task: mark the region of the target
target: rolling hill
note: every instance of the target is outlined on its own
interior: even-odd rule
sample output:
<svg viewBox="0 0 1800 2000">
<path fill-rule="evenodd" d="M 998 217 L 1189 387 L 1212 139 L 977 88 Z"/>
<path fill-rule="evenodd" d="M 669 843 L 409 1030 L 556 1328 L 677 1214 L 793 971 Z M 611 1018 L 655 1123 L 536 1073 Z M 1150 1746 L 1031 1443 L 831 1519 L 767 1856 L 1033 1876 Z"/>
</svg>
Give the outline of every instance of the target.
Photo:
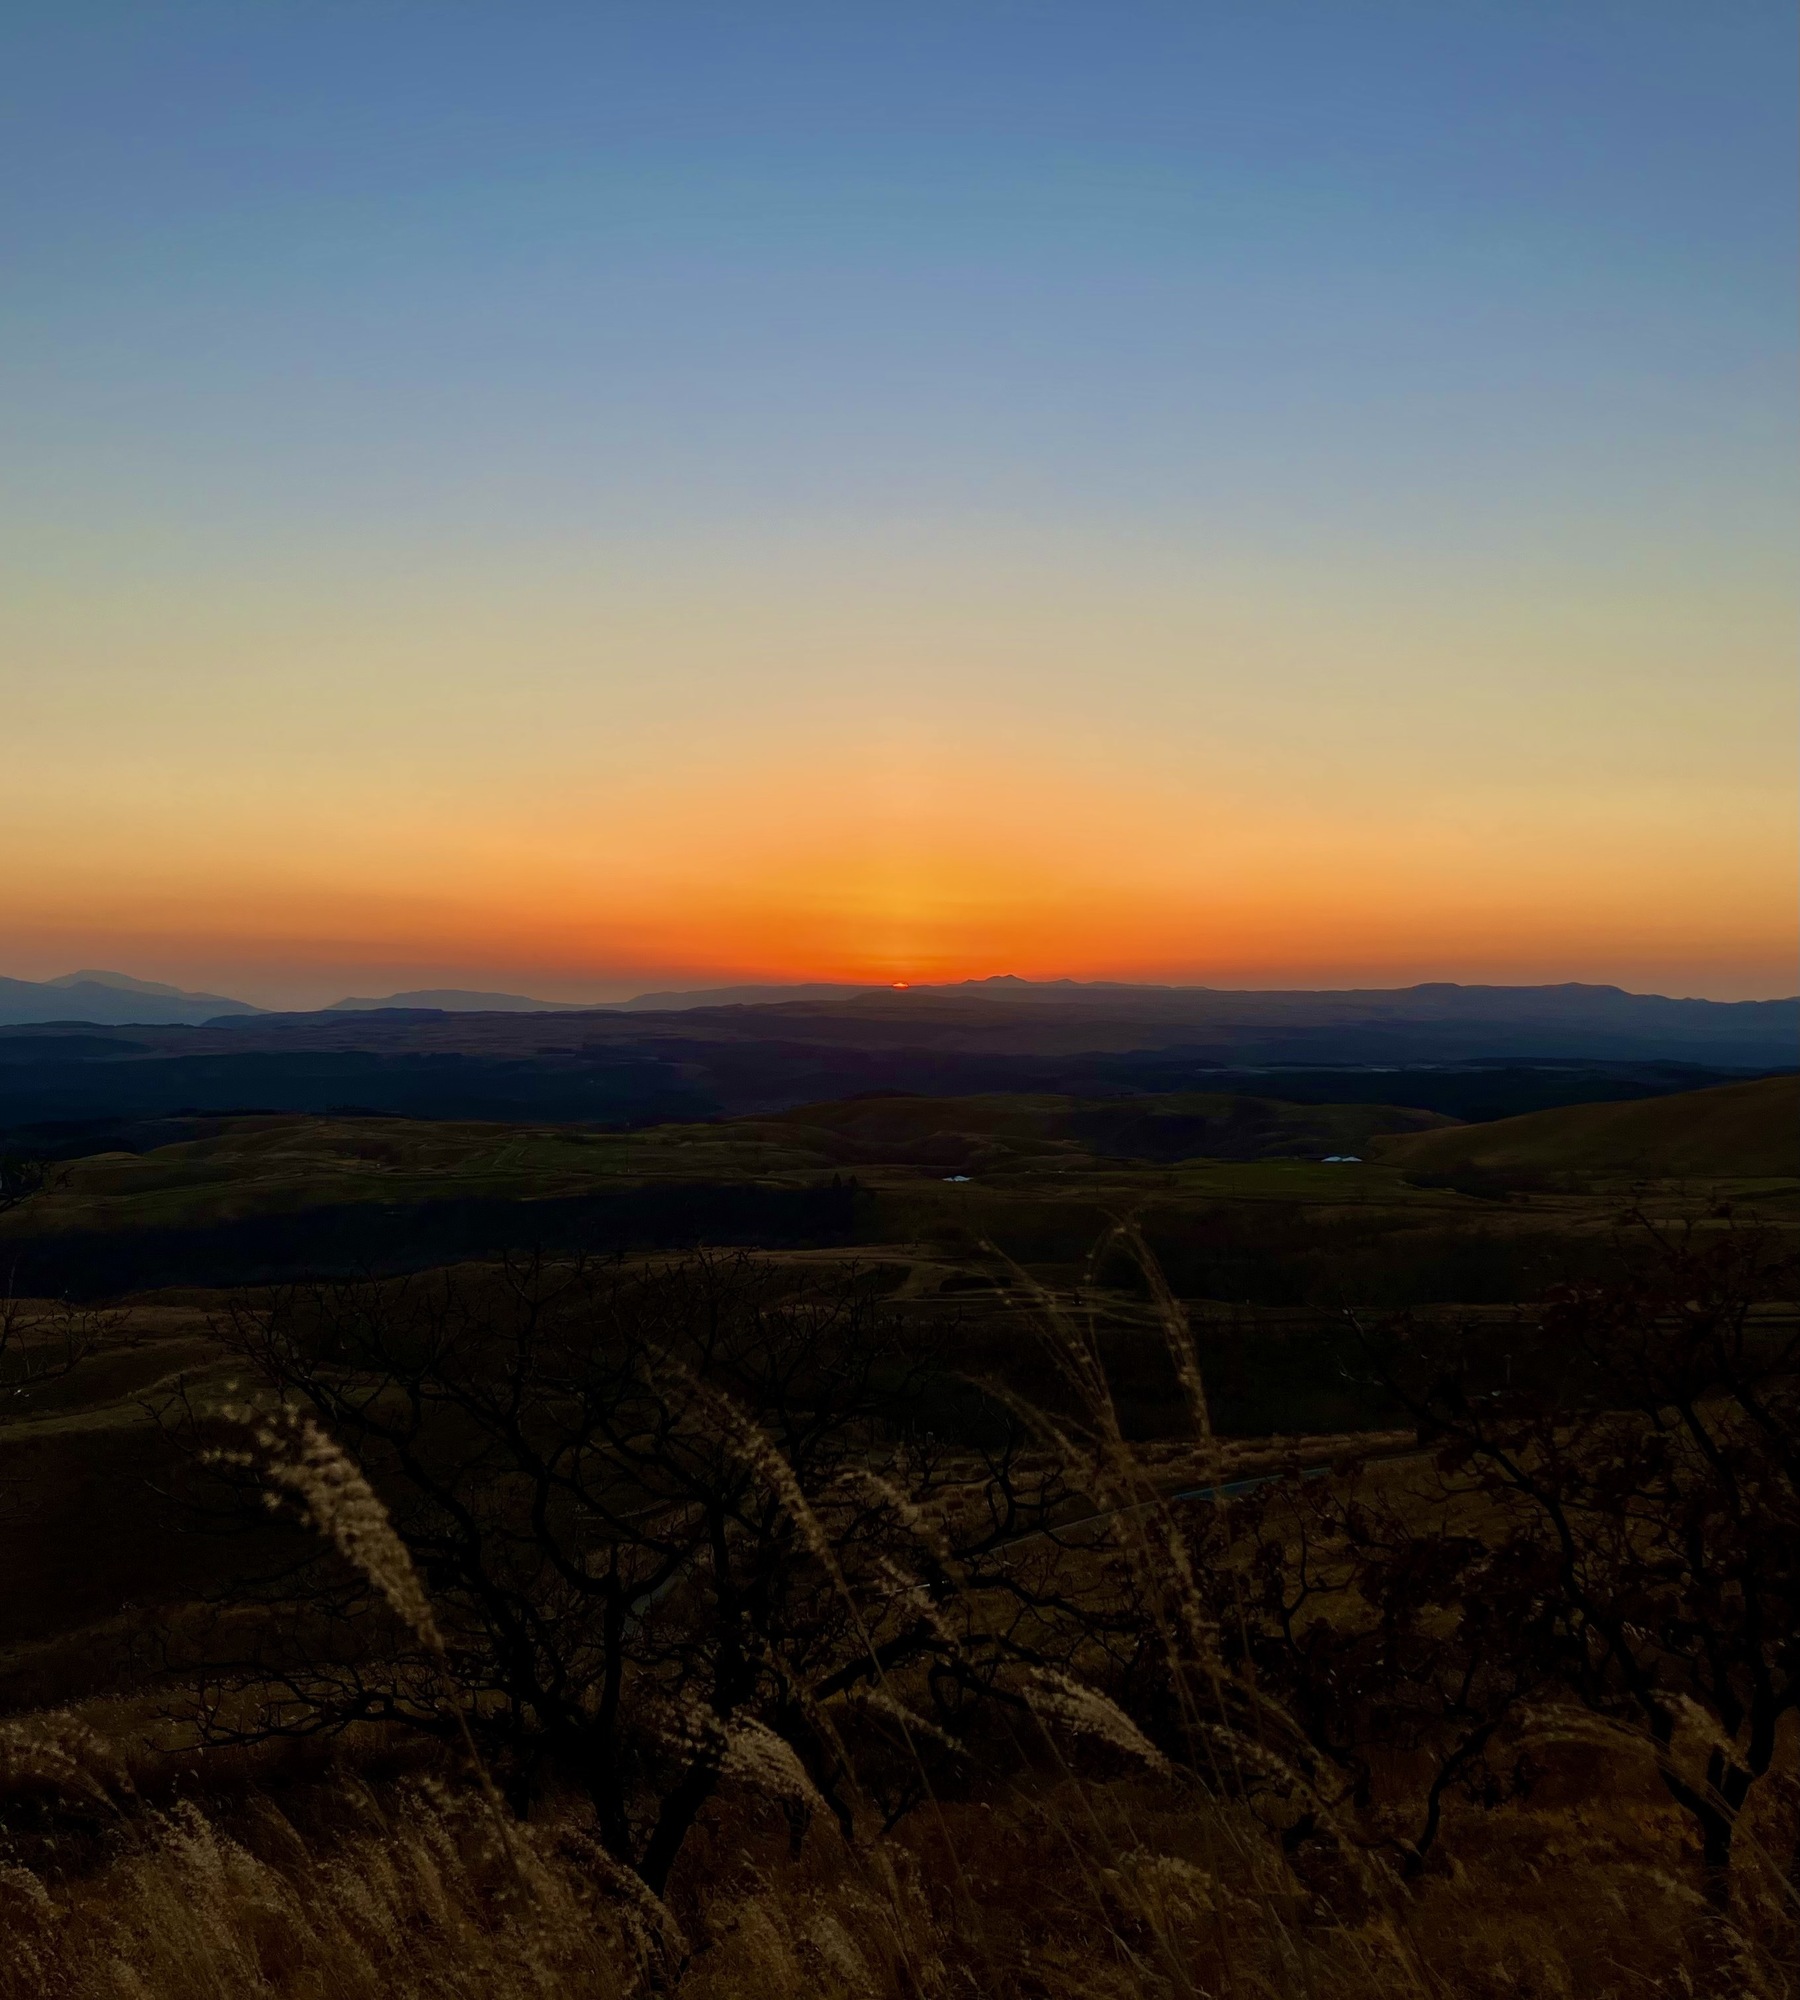
<svg viewBox="0 0 1800 2000">
<path fill-rule="evenodd" d="M 1431 1173 L 1477 1172 L 1578 1173 L 1684 1178 L 1709 1175 L 1748 1177 L 1800 1175 L 1800 1076 L 1786 1075 L 1636 1101 L 1572 1105 L 1486 1123 L 1393 1138 L 1380 1143 L 1383 1163 Z"/>
</svg>

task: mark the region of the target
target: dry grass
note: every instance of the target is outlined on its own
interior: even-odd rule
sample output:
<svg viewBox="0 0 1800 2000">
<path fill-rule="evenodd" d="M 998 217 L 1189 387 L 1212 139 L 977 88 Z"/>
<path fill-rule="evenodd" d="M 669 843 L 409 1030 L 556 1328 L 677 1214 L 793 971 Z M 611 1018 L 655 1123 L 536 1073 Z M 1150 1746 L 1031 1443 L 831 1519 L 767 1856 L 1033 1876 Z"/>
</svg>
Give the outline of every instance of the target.
<svg viewBox="0 0 1800 2000">
<path fill-rule="evenodd" d="M 529 1893 L 524 1893 L 483 1803 L 459 1803 L 427 1786 L 375 1792 L 342 1781 L 308 1804 L 330 1820 L 330 1838 L 309 1837 L 266 1796 L 256 1796 L 225 1823 L 190 1803 L 136 1817 L 103 1840 L 105 1859 L 86 1873 L 64 1874 L 51 1857 L 0 1867 L 0 1994 L 11 2000 L 244 2000 L 263 1995 L 322 2000 L 605 2000 L 642 1988 L 644 1967 L 626 1900 L 554 1858 L 555 1829 L 535 1835 Z"/>
<path fill-rule="evenodd" d="M 139 1811 L 71 1838 L 15 1837 L 0 1867 L 0 2000 L 616 2000 L 660 1990 L 713 2000 L 1298 2000 L 1385 2000 L 1415 1993 L 1469 2000 L 1775 1999 L 1794 1990 L 1758 1942 L 1722 1923 L 1688 1884 L 1679 1817 L 1628 1769 L 1610 1774 L 1612 1794 L 1468 1816 L 1453 1832 L 1442 1867 L 1389 1911 L 1360 1902 L 1346 1884 L 1303 1884 L 1250 1816 L 1147 1777 L 1049 1772 L 915 1816 L 894 1836 L 853 1851 L 823 1819 L 793 1856 L 782 1816 L 753 1791 L 730 1787 L 709 1812 L 670 1892 L 680 1924 L 645 1905 L 604 1861 L 572 1810 L 553 1808 L 515 1838 L 516 1869 L 479 1794 L 406 1779 L 376 1786 L 344 1774 L 301 1789 Z"/>
<path fill-rule="evenodd" d="M 1791 1899 L 1770 1856 L 1791 1848 L 1796 1787 L 1776 1788 L 1747 1836 L 1730 1919 L 1698 1894 L 1689 1830 L 1632 1744 L 1549 1727 L 1541 1751 L 1549 1777 L 1528 1800 L 1453 1815 L 1427 1875 L 1409 1885 L 1349 1842 L 1289 1848 L 1248 1787 L 1210 1787 L 1174 1768 L 1097 1686 L 1061 1674 L 1040 1676 L 1017 1715 L 1011 1753 L 933 1797 L 891 1832 L 847 1839 L 824 1811 L 802 1827 L 807 1794 L 777 1738 L 741 1731 L 724 1761 L 726 1780 L 685 1848 L 664 1905 L 604 1854 L 581 1804 L 552 1797 L 524 1828 L 504 1819 L 486 1774 L 370 1779 L 345 1766 L 322 1780 L 141 1802 L 157 1771 L 69 1714 L 26 1717 L 0 1728 L 0 1933 L 0 2000 L 615 2000 L 661 1991 L 696 2000 L 1476 2000 L 1791 2000 Z M 1135 1238 L 1194 1425 L 1190 1453 L 1141 1454 L 1119 1428 L 1092 1332 L 1015 1268 L 1086 1422 L 1077 1433 L 1043 1426 L 1045 1450 L 1066 1455 L 1083 1491 L 1133 1527 L 1126 1556 L 1156 1617 L 1184 1714 L 1198 1737 L 1211 1731 L 1225 1767 L 1280 1763 L 1282 1719 L 1242 1683 L 1230 1690 L 1192 1573 L 1211 1545 L 1164 1504 L 1173 1467 L 1214 1480 L 1232 1468 L 1211 1436 L 1204 1386 L 1180 1308 Z M 311 1427 L 264 1423 L 256 1441 L 273 1481 L 430 1643 L 432 1608 L 379 1502 L 335 1445 Z M 804 1527 L 824 1535 L 768 1438 L 724 1405 L 717 1419 Z"/>
</svg>

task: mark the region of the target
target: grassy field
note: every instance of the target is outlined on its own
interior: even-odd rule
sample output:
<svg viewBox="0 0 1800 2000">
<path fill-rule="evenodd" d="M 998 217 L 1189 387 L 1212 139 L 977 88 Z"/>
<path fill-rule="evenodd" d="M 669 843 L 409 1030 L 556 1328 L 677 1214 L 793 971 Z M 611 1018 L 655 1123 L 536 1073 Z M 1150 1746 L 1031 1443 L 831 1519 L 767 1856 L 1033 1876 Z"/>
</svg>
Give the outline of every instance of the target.
<svg viewBox="0 0 1800 2000">
<path fill-rule="evenodd" d="M 904 1175 L 1094 1172 L 1107 1162 L 1203 1157 L 1218 1148 L 1239 1159 L 1356 1151 L 1378 1135 L 1419 1131 L 1444 1123 L 1432 1114 L 1379 1106 L 1291 1106 L 1244 1098 L 1180 1095 L 1115 1103 L 1026 1096 L 944 1099 L 883 1096 L 804 1108 L 769 1118 L 661 1125 L 633 1132 L 356 1117 L 241 1117 L 194 1121 L 195 1135 L 144 1154 L 108 1153 L 73 1161 L 31 1212 L 33 1229 L 180 1226 L 346 1201 L 393 1202 L 452 1197 L 552 1198 L 620 1184 L 743 1178 L 783 1181 L 842 1170 L 896 1168 Z"/>
<path fill-rule="evenodd" d="M 1793 1939 L 1777 1879 L 1800 1801 L 1792 1744 L 1748 1825 L 1741 1882 L 1728 1915 L 1698 1891 L 1693 1829 L 1659 1783 L 1647 1744 L 1550 1714 L 1517 1744 L 1532 1783 L 1483 1803 L 1455 1798 L 1431 1869 L 1407 1882 L 1375 1866 L 1310 1863 L 1288 1820 L 1150 1768 L 1101 1738 L 1006 1734 L 889 1832 L 846 1840 L 829 1818 L 748 1781 L 724 1786 L 654 1908 L 598 1851 L 578 1800 L 552 1792 L 513 1833 L 494 1824 L 457 1760 L 363 1727 L 313 1744 L 205 1751 L 184 1719 L 173 1661 L 213 1631 L 214 1602 L 249 1561 L 287 1563 L 309 1546 L 290 1521 L 211 1528 L 187 1504 L 159 1411 L 215 1411 L 245 1395 L 244 1362 L 221 1338 L 232 1294 L 196 1285 L 92 1305 L 13 1300 L 0 1363 L 0 1996 L 512 1996 L 943 1996 L 1032 2000 L 1212 1996 L 1562 1996 L 1787 1995 Z M 948 1452 L 964 1451 L 965 1381 L 992 1384 L 1062 1426 L 1082 1407 L 1043 1336 L 1043 1297 L 1086 1327 L 1136 1479 L 1163 1494 L 1376 1452 L 1373 1491 L 1405 1513 L 1422 1458 L 1402 1415 L 1360 1378 L 1340 1308 L 1444 1315 L 1513 1343 L 1535 1297 L 1560 1277 L 1617 1270 L 1626 1201 L 1667 1219 L 1699 1215 L 1720 1195 L 1790 1237 L 1800 1223 L 1800 1180 L 1781 1170 L 1795 1086 L 1781 1080 L 1641 1104 L 1592 1106 L 1468 1129 L 1400 1109 L 1221 1099 L 866 1098 L 762 1118 L 607 1132 L 350 1117 L 209 1120 L 157 1151 L 82 1159 L 4 1227 L 11 1240 L 203 1229 L 348 1205 L 563 1201 L 616 1189 L 860 1184 L 861 1240 L 761 1252 L 762 1264 L 801 1275 L 854 1263 L 917 1351 L 938 1356 L 946 1386 L 910 1418 Z M 1188 1312 L 1218 1443 L 1197 1442 L 1156 1296 L 1132 1258 L 1092 1250 L 1118 1216 L 1133 1216 Z M 1397 1799 L 1422 1781 L 1397 1755 L 1378 1774 Z M 1217 1501 L 1182 1502 L 1202 1528 Z"/>
<path fill-rule="evenodd" d="M 1357 1104 L 1315 1106 L 1192 1094 L 1094 1102 L 1038 1095 L 947 1099 L 882 1095 L 755 1118 L 661 1125 L 633 1131 L 300 1115 L 194 1120 L 192 1136 L 145 1153 L 106 1153 L 66 1163 L 51 1188 L 0 1233 L 188 1227 L 347 1203 L 402 1204 L 466 1198 L 548 1200 L 631 1186 L 742 1182 L 797 1186 L 850 1174 L 883 1197 L 879 1238 L 987 1214 L 1075 1205 L 1085 1211 L 1156 1204 L 1293 1203 L 1316 1209 L 1473 1218 L 1484 1194 L 1522 1194 L 1536 1216 L 1579 1222 L 1616 1200 L 1622 1184 L 1643 1183 L 1650 1200 L 1691 1200 L 1697 1183 L 1760 1197 L 1775 1213 L 1800 1208 L 1800 1078 L 1779 1078 L 1641 1102 L 1581 1106 L 1471 1127 L 1400 1107 Z M 1474 1197 L 1451 1183 L 1461 1169 L 1527 1171 L 1537 1184 L 1513 1189 L 1479 1182 Z"/>
</svg>

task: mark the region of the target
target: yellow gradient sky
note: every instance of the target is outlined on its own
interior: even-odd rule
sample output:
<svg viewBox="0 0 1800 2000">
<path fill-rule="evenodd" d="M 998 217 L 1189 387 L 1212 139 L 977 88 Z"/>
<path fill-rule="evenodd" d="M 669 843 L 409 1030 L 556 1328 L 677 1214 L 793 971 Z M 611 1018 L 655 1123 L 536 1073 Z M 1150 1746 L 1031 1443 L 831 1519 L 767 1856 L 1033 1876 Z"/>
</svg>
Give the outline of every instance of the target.
<svg viewBox="0 0 1800 2000">
<path fill-rule="evenodd" d="M 587 568 L 470 585 L 445 574 L 317 605 L 300 578 L 201 605 L 118 596 L 104 613 L 47 592 L 12 609 L 13 641 L 58 659 L 15 711 L 36 752 L 12 774 L 7 915 L 25 972 L 110 961 L 262 993 L 330 997 L 346 985 L 531 982 L 554 998 L 688 977 L 946 978 L 993 972 L 1308 983 L 1580 977 L 1731 992 L 1779 988 L 1792 950 L 1791 689 L 1760 664 L 1779 655 L 1786 606 L 1700 599 L 1648 577 L 1610 597 L 1548 574 L 1503 595 L 1465 575 L 1426 593 L 1364 565 L 1340 576 L 1317 554 L 1293 573 L 1116 550 L 1084 580 L 1075 548 L 973 562 L 940 546 L 842 549 L 814 575 L 824 531 L 805 549 L 688 565 L 681 589 L 649 549 L 611 578 Z"/>
</svg>

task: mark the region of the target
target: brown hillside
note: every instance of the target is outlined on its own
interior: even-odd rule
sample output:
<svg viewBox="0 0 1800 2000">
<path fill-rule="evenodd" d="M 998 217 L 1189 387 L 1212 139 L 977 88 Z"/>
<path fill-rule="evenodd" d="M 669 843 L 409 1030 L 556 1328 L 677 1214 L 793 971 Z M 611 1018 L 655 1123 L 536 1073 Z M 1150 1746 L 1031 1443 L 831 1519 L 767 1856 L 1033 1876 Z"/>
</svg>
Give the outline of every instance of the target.
<svg viewBox="0 0 1800 2000">
<path fill-rule="evenodd" d="M 1382 1143 L 1383 1161 L 1410 1169 L 1448 1172 L 1463 1168 L 1647 1175 L 1661 1177 L 1720 1176 L 1751 1178 L 1800 1174 L 1800 1076 L 1781 1076 L 1651 1099 L 1570 1106 L 1487 1123 L 1395 1138 Z"/>
</svg>

